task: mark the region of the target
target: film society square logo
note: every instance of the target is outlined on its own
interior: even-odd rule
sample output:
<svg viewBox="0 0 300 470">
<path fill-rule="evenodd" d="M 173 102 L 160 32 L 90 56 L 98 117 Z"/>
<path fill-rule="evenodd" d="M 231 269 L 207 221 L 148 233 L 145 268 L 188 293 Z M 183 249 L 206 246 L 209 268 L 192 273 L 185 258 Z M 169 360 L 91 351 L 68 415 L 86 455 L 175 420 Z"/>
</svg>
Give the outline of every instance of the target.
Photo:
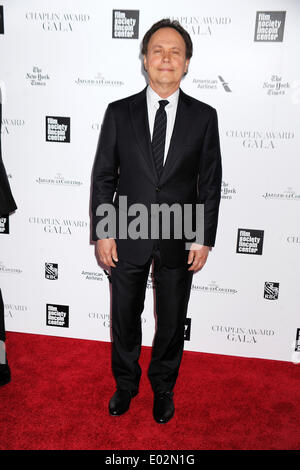
<svg viewBox="0 0 300 470">
<path fill-rule="evenodd" d="M 112 38 L 123 39 L 138 39 L 139 35 L 139 10 L 113 10 L 112 15 Z"/>
<path fill-rule="evenodd" d="M 52 304 L 46 304 L 46 325 L 48 326 L 52 326 L 68 328 L 69 326 L 69 306 Z"/>
<path fill-rule="evenodd" d="M 0 34 L 4 34 L 4 16 L 3 7 L 4 6 L 0 5 Z"/>
<path fill-rule="evenodd" d="M 30 84 L 32 86 L 45 86 L 50 78 L 49 75 L 42 72 L 42 69 L 36 66 L 33 66 L 32 71 L 27 73 L 26 75 L 26 79 Z"/>
<path fill-rule="evenodd" d="M 9 234 L 9 215 L 0 217 L 0 234 Z"/>
<path fill-rule="evenodd" d="M 70 117 L 66 117 L 46 116 L 46 142 L 61 142 L 70 143 Z"/>
<path fill-rule="evenodd" d="M 263 246 L 264 230 L 244 229 L 238 229 L 237 241 L 237 245 L 236 252 L 239 253 L 249 254 L 256 255 L 262 255 Z"/>
<path fill-rule="evenodd" d="M 279 295 L 279 283 L 277 282 L 270 282 L 266 281 L 264 287 L 264 298 L 270 300 L 277 300 Z"/>
<path fill-rule="evenodd" d="M 261 11 L 256 13 L 255 33 L 254 37 L 254 41 L 259 42 L 282 42 L 283 40 L 286 12 L 284 11 L 262 12 Z"/>
<path fill-rule="evenodd" d="M 57 280 L 58 278 L 58 265 L 59 264 L 46 262 L 45 265 L 45 278 L 51 280 Z"/>
</svg>

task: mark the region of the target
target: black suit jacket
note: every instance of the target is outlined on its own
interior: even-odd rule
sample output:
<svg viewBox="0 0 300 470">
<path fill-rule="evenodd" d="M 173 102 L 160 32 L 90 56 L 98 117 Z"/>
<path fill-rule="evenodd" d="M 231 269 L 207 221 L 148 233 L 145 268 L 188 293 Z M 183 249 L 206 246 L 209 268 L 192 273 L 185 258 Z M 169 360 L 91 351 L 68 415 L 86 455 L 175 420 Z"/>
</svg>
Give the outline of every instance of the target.
<svg viewBox="0 0 300 470">
<path fill-rule="evenodd" d="M 168 153 L 161 178 L 158 180 L 152 155 L 146 96 L 146 89 L 134 95 L 109 104 L 104 117 L 96 153 L 93 176 L 92 215 L 93 240 L 97 240 L 96 226 L 102 217 L 96 215 L 97 207 L 103 203 L 113 203 L 118 211 L 119 196 L 127 196 L 127 204 L 142 203 L 150 210 L 151 204 L 204 204 L 204 245 L 214 246 L 217 226 L 221 187 L 221 177 L 222 173 L 217 114 L 214 108 L 186 94 L 180 89 L 176 117 Z M 119 258 L 138 265 L 145 263 L 150 256 L 154 241 L 150 239 L 120 239 L 116 236 L 116 241 Z M 182 239 L 159 239 L 162 260 L 166 266 L 175 267 L 186 263 L 188 254 L 183 235 Z M 128 217 L 128 223 L 136 217 Z"/>
<path fill-rule="evenodd" d="M 1 94 L 1 88 L 0 90 L 0 216 L 7 215 L 13 211 L 17 208 L 16 204 L 12 195 L 10 187 L 5 168 L 3 163 L 1 151 L 1 134 L 2 112 L 2 107 L 1 103 L 2 99 Z"/>
</svg>

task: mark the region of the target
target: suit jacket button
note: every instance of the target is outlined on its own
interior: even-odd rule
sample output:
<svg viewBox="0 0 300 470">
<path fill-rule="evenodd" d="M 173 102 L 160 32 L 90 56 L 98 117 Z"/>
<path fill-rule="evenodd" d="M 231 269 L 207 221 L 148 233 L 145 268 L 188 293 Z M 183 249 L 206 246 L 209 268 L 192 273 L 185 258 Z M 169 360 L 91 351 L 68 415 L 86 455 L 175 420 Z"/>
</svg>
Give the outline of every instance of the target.
<svg viewBox="0 0 300 470">
<path fill-rule="evenodd" d="M 156 187 L 156 191 L 159 192 L 160 191 L 160 187 Z"/>
</svg>

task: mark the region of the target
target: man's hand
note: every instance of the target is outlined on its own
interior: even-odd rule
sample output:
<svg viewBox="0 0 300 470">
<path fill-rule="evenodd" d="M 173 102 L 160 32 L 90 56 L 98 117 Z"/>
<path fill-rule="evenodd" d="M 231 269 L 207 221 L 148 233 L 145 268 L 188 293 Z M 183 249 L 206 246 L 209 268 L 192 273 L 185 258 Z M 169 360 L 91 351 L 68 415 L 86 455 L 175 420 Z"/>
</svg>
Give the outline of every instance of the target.
<svg viewBox="0 0 300 470">
<path fill-rule="evenodd" d="M 99 256 L 101 262 L 102 262 L 108 266 L 116 267 L 116 266 L 113 261 L 113 260 L 118 261 L 118 258 L 116 244 L 115 240 L 112 238 L 106 238 L 108 239 L 103 239 L 97 240 L 96 244 L 97 252 Z"/>
<path fill-rule="evenodd" d="M 201 245 L 194 243 L 192 243 L 189 254 L 188 259 L 188 264 L 192 263 L 188 270 L 191 271 L 191 270 L 195 272 L 201 269 L 205 265 L 209 252 L 211 248 L 207 246 Z"/>
</svg>

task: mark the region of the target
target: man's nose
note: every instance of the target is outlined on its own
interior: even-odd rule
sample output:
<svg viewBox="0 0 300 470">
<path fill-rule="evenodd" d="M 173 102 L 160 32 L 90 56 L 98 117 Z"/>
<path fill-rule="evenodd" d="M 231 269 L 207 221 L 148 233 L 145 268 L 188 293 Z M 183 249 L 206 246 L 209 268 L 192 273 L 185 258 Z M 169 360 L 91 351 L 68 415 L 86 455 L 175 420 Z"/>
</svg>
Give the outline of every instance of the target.
<svg viewBox="0 0 300 470">
<path fill-rule="evenodd" d="M 166 52 L 163 52 L 162 60 L 165 62 L 171 61 L 170 60 L 170 53 L 165 51 Z"/>
</svg>

